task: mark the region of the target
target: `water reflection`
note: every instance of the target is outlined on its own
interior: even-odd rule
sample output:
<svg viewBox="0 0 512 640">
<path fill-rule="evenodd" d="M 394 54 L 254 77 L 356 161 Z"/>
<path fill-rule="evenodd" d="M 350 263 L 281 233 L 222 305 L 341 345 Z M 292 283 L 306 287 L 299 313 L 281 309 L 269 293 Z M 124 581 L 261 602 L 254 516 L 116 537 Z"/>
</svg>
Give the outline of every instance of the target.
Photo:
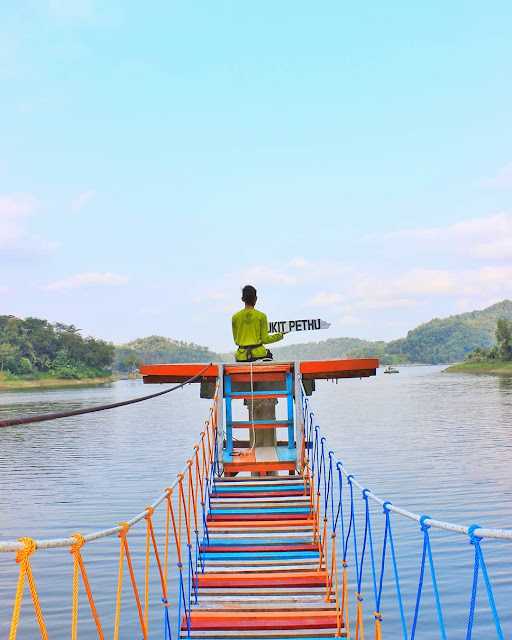
<svg viewBox="0 0 512 640">
<path fill-rule="evenodd" d="M 332 448 L 352 474 L 375 493 L 403 507 L 449 521 L 512 529 L 512 466 L 510 460 L 512 420 L 512 378 L 501 376 L 475 376 L 442 373 L 442 367 L 403 367 L 395 377 L 379 373 L 375 379 L 342 381 L 337 385 L 320 381 L 311 400 L 316 416 Z M 103 529 L 135 515 L 160 494 L 182 468 L 207 415 L 209 401 L 200 401 L 196 385 L 144 403 L 99 413 L 38 424 L 0 429 L 0 539 L 15 539 L 23 535 L 41 539 Z M 148 394 L 147 388 L 136 381 L 123 381 L 113 384 L 86 388 L 46 389 L 0 392 L 0 417 L 52 412 L 103 404 Z M 454 638 L 463 634 L 469 603 L 467 585 L 471 580 L 472 552 L 464 537 L 437 532 L 433 537 L 448 625 Z M 69 616 L 62 602 L 69 603 L 71 578 L 66 550 L 39 553 L 34 567 L 54 639 L 69 637 Z M 512 556 L 512 544 L 492 541 L 484 544 L 506 638 L 512 636 L 512 617 L 508 607 L 512 594 L 508 570 Z M 115 591 L 117 539 L 90 544 L 86 555 L 101 607 L 108 611 Z M 415 594 L 421 543 L 417 525 L 393 519 L 401 543 L 398 549 L 404 593 Z M 0 554 L 0 637 L 6 637 L 12 611 L 13 593 L 18 569 L 11 554 Z M 426 603 L 424 625 L 417 638 L 432 638 L 430 620 L 436 619 L 435 602 Z M 36 637 L 38 631 L 26 601 L 27 631 L 19 634 L 18 639 Z M 480 638 L 494 638 L 491 619 Z M 143 544 L 143 531 L 132 533 Z M 389 634 L 401 631 L 388 625 Z M 163 522 L 157 523 L 158 532 L 163 533 Z M 485 605 L 485 593 L 478 600 Z"/>
</svg>

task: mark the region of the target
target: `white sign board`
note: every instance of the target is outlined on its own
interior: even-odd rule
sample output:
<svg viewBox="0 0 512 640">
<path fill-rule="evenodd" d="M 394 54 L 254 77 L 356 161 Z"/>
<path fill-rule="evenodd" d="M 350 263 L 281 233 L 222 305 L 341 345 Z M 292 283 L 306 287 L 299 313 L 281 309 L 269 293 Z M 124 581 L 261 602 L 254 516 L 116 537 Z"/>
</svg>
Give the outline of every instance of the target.
<svg viewBox="0 0 512 640">
<path fill-rule="evenodd" d="M 269 334 L 280 332 L 316 330 L 321 329 L 326 329 L 330 327 L 330 323 L 320 319 L 301 319 L 299 320 L 268 322 L 268 330 Z"/>
</svg>

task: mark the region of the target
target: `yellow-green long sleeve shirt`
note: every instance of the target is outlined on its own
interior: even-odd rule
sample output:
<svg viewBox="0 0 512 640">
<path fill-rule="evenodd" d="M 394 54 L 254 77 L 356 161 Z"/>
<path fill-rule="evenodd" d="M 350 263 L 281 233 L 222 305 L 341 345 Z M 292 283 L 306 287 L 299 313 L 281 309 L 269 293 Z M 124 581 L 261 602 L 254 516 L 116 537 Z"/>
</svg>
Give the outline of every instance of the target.
<svg viewBox="0 0 512 640">
<path fill-rule="evenodd" d="M 235 355 L 236 359 L 242 361 L 247 359 L 244 346 L 273 343 L 283 339 L 283 334 L 280 332 L 269 335 L 267 316 L 261 311 L 254 309 L 243 309 L 232 316 L 232 322 L 233 338 L 238 347 L 239 347 Z M 261 346 L 252 349 L 252 355 L 254 358 L 265 357 L 267 351 L 265 347 Z"/>
</svg>

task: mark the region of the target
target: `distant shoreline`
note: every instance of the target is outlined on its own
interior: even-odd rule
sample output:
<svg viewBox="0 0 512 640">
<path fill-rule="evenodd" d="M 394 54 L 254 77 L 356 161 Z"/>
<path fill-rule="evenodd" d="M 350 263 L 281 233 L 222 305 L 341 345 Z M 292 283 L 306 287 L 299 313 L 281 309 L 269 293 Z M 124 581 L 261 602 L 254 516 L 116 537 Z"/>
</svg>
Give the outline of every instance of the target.
<svg viewBox="0 0 512 640">
<path fill-rule="evenodd" d="M 502 362 L 504 361 L 492 362 L 487 361 L 483 362 L 469 362 L 452 365 L 443 371 L 457 373 L 459 372 L 475 374 L 493 374 L 512 375 L 512 362 Z"/>
<path fill-rule="evenodd" d="M 76 386 L 83 386 L 93 384 L 102 384 L 117 381 L 118 378 L 114 377 L 82 378 L 84 379 L 63 379 L 49 378 L 32 379 L 6 380 L 0 377 L 0 389 L 15 389 L 28 388 L 53 387 Z"/>
</svg>

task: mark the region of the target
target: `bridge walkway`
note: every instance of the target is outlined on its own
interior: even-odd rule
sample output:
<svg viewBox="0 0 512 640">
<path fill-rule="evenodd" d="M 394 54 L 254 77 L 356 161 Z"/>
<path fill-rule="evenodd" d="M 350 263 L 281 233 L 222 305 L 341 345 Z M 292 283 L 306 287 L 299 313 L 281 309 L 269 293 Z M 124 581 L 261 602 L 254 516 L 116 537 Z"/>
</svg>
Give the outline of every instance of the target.
<svg viewBox="0 0 512 640">
<path fill-rule="evenodd" d="M 205 571 L 198 576 L 198 604 L 192 606 L 189 637 L 223 639 L 322 638 L 346 635 L 335 601 L 334 593 L 326 599 L 326 571 L 314 533 L 314 515 L 311 505 L 310 489 L 301 476 L 275 476 L 271 477 L 221 477 L 216 480 L 208 520 L 209 540 L 205 540 L 201 548 L 205 558 Z M 187 623 L 184 618 L 182 626 L 182 637 L 187 637 Z"/>
</svg>

